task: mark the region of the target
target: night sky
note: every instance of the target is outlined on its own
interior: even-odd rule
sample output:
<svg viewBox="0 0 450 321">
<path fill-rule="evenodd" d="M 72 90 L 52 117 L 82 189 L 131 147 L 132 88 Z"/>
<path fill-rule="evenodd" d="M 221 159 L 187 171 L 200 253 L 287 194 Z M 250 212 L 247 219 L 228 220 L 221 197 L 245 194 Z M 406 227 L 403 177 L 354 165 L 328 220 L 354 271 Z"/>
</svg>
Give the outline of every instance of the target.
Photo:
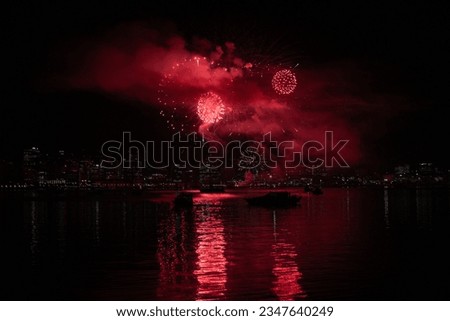
<svg viewBox="0 0 450 321">
<path fill-rule="evenodd" d="M 165 48 L 174 36 L 184 41 L 183 52 L 215 51 L 216 46 L 226 47 L 224 43 L 231 42 L 235 45 L 234 55 L 245 62 L 259 61 L 270 69 L 295 67 L 298 80 L 297 97 L 293 101 L 281 100 L 281 105 L 303 110 L 291 118 L 304 125 L 307 138 L 314 138 L 317 130 L 333 129 L 356 142 L 351 157 L 358 166 L 386 167 L 405 162 L 432 161 L 444 166 L 450 161 L 445 152 L 448 123 L 445 113 L 448 106 L 449 64 L 449 10 L 442 6 L 427 4 L 422 5 L 365 3 L 356 4 L 322 4 L 317 1 L 281 3 L 277 1 L 261 4 L 255 1 L 187 2 L 181 6 L 167 1 L 106 2 L 102 4 L 77 1 L 73 3 L 55 2 L 18 3 L 6 8 L 7 35 L 4 41 L 3 75 L 6 85 L 1 111 L 0 159 L 19 160 L 23 149 L 36 145 L 47 151 L 63 149 L 75 152 L 99 153 L 101 143 L 109 139 L 119 139 L 123 130 L 131 131 L 137 139 L 163 139 L 171 134 L 160 115 L 161 109 L 152 93 L 158 85 L 159 74 L 136 76 L 136 69 L 130 79 L 123 75 L 134 62 L 128 60 L 150 43 L 157 48 Z M 233 85 L 234 103 L 239 100 L 250 106 L 258 99 L 258 106 L 247 110 L 257 114 L 269 97 L 262 82 L 253 83 L 247 80 Z M 115 70 L 116 63 L 107 47 L 119 49 L 122 73 Z M 258 123 L 270 129 L 275 125 L 266 123 L 265 115 L 259 115 Z M 250 98 L 243 95 L 251 87 L 259 92 Z M 158 33 L 153 40 L 147 40 L 152 31 Z M 206 42 L 211 49 L 201 49 L 199 45 Z M 294 128 L 296 124 L 288 123 L 286 129 Z"/>
</svg>

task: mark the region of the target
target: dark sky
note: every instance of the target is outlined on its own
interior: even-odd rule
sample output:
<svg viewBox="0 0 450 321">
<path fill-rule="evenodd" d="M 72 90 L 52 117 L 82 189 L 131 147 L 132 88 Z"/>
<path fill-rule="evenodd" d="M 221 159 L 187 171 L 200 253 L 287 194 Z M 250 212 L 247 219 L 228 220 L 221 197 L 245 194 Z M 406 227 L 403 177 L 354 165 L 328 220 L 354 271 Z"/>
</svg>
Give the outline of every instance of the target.
<svg viewBox="0 0 450 321">
<path fill-rule="evenodd" d="M 265 38 L 265 45 L 273 39 L 278 48 L 286 48 L 286 56 L 295 56 L 311 68 L 336 61 L 350 61 L 365 70 L 375 92 L 404 98 L 409 106 L 383 124 L 383 135 L 362 137 L 370 147 L 372 155 L 379 153 L 386 166 L 401 162 L 431 160 L 446 166 L 449 160 L 445 152 L 448 123 L 446 115 L 450 65 L 449 60 L 449 11 L 446 7 L 432 4 L 386 4 L 372 3 L 347 4 L 340 1 L 330 5 L 317 1 L 268 2 L 252 1 L 186 1 L 182 6 L 168 1 L 109 1 L 102 4 L 92 1 L 78 1 L 71 3 L 57 1 L 30 4 L 18 3 L 6 8 L 7 35 L 2 47 L 7 54 L 3 61 L 3 78 L 6 82 L 0 120 L 1 132 L 1 158 L 18 159 L 24 147 L 35 145 L 50 151 L 61 148 L 77 152 L 84 150 L 95 153 L 102 142 L 118 135 L 124 130 L 132 130 L 137 138 L 161 137 L 162 126 L 154 122 L 148 127 L 148 119 L 155 118 L 154 111 L 145 109 L 136 102 L 117 99 L 109 94 L 68 90 L 51 90 L 44 83 L 61 69 L 60 53 L 68 54 L 74 43 L 82 46 L 84 39 L 92 38 L 126 22 L 144 21 L 150 24 L 167 23 L 175 25 L 179 33 L 187 39 L 197 36 L 219 43 L 231 40 L 243 47 L 247 41 L 253 46 Z"/>
</svg>

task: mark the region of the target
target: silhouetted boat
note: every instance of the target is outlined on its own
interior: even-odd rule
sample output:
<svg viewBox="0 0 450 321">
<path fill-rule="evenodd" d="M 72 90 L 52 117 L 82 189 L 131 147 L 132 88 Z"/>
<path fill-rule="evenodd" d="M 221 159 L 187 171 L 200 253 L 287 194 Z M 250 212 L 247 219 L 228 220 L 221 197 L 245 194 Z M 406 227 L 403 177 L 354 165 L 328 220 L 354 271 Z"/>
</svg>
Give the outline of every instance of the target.
<svg viewBox="0 0 450 321">
<path fill-rule="evenodd" d="M 176 208 L 177 206 L 178 208 L 183 207 L 192 207 L 193 205 L 193 195 L 192 193 L 182 192 L 178 194 L 177 195 L 173 201 Z"/>
<path fill-rule="evenodd" d="M 256 197 L 250 198 L 245 198 L 249 205 L 253 206 L 276 207 L 289 207 L 296 206 L 302 197 L 297 195 L 293 195 L 288 192 L 270 192 L 263 196 Z"/>
</svg>

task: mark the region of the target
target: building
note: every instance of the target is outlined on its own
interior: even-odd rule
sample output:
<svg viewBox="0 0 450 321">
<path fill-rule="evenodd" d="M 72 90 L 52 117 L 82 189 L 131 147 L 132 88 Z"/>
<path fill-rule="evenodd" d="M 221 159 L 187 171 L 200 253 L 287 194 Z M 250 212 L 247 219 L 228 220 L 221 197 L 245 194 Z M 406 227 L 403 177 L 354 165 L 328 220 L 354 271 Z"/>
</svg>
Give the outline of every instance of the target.
<svg viewBox="0 0 450 321">
<path fill-rule="evenodd" d="M 42 163 L 42 156 L 40 150 L 36 147 L 32 147 L 32 148 L 24 150 L 23 157 L 23 179 L 26 185 L 37 185 L 39 181 L 39 173 L 41 169 Z"/>
</svg>

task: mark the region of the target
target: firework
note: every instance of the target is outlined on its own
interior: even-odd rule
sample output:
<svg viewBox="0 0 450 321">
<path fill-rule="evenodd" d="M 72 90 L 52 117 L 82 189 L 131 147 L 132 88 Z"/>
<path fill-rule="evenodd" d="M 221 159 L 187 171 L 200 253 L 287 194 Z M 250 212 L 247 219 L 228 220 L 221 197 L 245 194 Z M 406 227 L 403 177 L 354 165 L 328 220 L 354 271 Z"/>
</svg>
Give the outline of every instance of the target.
<svg viewBox="0 0 450 321">
<path fill-rule="evenodd" d="M 194 56 L 177 62 L 173 64 L 171 68 L 163 75 L 159 83 L 158 90 L 158 96 L 157 101 L 162 108 L 159 114 L 163 117 L 168 128 L 177 131 L 194 131 L 198 125 L 195 117 L 192 117 L 192 107 L 195 106 L 195 102 L 192 98 L 192 90 L 195 90 L 190 82 L 185 79 L 184 75 L 190 75 L 193 79 L 201 78 L 201 74 L 200 69 L 210 64 L 205 57 Z"/>
<path fill-rule="evenodd" d="M 275 74 L 272 79 L 272 86 L 273 88 L 278 94 L 283 95 L 287 95 L 293 93 L 296 87 L 297 83 L 297 81 L 294 73 L 287 69 L 283 69 L 275 73 Z"/>
<path fill-rule="evenodd" d="M 197 106 L 197 113 L 199 117 L 204 123 L 208 124 L 212 124 L 217 122 L 223 118 L 224 110 L 225 112 L 225 107 L 220 96 L 212 92 L 208 92 L 201 95 L 198 101 Z"/>
</svg>

